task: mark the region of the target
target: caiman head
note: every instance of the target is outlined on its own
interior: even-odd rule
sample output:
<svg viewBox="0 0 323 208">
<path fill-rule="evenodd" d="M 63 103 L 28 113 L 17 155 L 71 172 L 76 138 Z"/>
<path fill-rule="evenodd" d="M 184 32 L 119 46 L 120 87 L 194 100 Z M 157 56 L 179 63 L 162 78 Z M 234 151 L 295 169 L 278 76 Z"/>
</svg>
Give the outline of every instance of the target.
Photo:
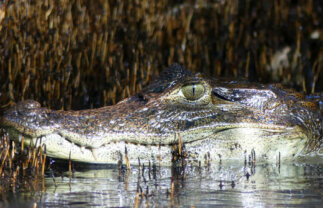
<svg viewBox="0 0 323 208">
<path fill-rule="evenodd" d="M 46 146 L 47 155 L 54 157 L 66 159 L 70 156 L 72 160 L 93 163 L 116 163 L 125 158 L 129 159 L 131 164 L 137 164 L 139 159 L 144 162 L 150 160 L 160 162 L 168 166 L 174 158 L 174 151 L 178 152 L 188 161 L 236 159 L 242 160 L 251 153 L 257 160 L 276 161 L 278 157 L 282 160 L 292 160 L 300 155 L 313 154 L 319 154 L 322 143 L 322 115 L 317 103 L 305 99 L 303 95 L 283 88 L 277 85 L 267 85 L 251 83 L 244 81 L 227 81 L 215 79 L 198 74 L 194 74 L 177 64 L 173 64 L 167 70 L 163 71 L 157 79 L 139 93 L 124 100 L 115 105 L 96 109 L 77 111 L 57 111 L 41 108 L 39 103 L 29 100 L 21 102 L 12 108 L 5 111 L 1 119 L 1 127 L 7 131 L 12 139 L 23 141 L 28 145 L 33 144 Z"/>
</svg>

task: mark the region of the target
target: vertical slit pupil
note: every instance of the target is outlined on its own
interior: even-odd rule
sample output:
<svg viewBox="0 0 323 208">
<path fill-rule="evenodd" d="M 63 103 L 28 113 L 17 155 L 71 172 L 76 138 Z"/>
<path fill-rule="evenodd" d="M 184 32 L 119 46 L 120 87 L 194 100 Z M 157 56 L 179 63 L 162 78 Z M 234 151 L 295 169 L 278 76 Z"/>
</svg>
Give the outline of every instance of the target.
<svg viewBox="0 0 323 208">
<path fill-rule="evenodd" d="M 192 85 L 192 91 L 194 97 L 195 95 L 195 85 Z"/>
</svg>

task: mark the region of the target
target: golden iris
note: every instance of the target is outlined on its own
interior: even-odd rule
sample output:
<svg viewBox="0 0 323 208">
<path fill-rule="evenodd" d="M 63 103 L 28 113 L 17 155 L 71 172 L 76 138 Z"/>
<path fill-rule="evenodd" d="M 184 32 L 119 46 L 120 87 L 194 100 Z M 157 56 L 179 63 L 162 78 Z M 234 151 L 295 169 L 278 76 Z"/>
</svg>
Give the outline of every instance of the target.
<svg viewBox="0 0 323 208">
<path fill-rule="evenodd" d="M 203 96 L 205 91 L 205 88 L 203 84 L 197 83 L 195 84 L 189 84 L 182 87 L 182 92 L 186 99 L 191 100 L 197 100 Z"/>
</svg>

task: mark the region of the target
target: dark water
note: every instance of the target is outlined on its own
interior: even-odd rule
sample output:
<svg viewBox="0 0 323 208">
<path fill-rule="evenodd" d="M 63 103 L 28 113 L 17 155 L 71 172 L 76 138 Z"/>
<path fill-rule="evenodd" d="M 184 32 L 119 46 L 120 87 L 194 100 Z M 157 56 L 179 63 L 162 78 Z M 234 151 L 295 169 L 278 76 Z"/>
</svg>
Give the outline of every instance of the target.
<svg viewBox="0 0 323 208">
<path fill-rule="evenodd" d="M 16 193 L 12 199 L 2 205 L 33 207 L 129 207 L 139 206 L 137 207 L 167 207 L 171 206 L 180 207 L 209 207 L 213 206 L 226 207 L 323 207 L 323 165 L 295 164 L 221 164 L 213 164 L 208 167 L 192 167 L 178 168 L 164 167 L 150 168 L 146 165 L 144 172 L 138 167 L 133 167 L 130 172 L 115 166 L 107 167 L 74 167 L 75 171 L 70 179 L 69 172 L 49 171 L 42 182 L 40 189 L 33 192 L 21 193 Z M 55 183 L 51 176 L 53 173 L 55 177 Z M 30 202 L 25 204 L 26 198 Z"/>
</svg>

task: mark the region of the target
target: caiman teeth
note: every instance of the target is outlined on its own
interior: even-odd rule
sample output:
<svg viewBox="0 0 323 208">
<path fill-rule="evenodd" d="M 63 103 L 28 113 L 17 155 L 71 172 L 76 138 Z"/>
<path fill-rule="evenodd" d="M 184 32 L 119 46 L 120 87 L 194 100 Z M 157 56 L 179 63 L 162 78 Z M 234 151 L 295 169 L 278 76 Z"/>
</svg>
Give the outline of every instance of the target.
<svg viewBox="0 0 323 208">
<path fill-rule="evenodd" d="M 91 150 L 93 158 L 97 161 L 97 159 L 94 153 L 94 149 L 92 148 Z"/>
<path fill-rule="evenodd" d="M 170 148 L 173 144 L 174 143 L 166 144 L 160 144 L 162 143 L 156 144 L 150 144 L 134 142 L 124 141 L 125 140 L 117 141 L 112 141 L 107 143 L 103 143 L 103 144 L 97 147 L 89 146 L 85 146 L 82 144 L 71 141 L 70 139 L 61 135 L 60 135 L 61 137 L 70 143 L 79 147 L 82 152 L 86 149 L 88 149 L 92 151 L 94 158 L 95 158 L 93 151 L 94 149 L 98 149 L 104 147 L 106 147 L 112 144 L 117 144 L 122 142 L 127 145 L 128 144 L 130 145 L 145 146 L 147 147 L 152 146 L 158 147 L 163 146 L 170 146 Z"/>
<path fill-rule="evenodd" d="M 83 146 L 81 146 L 80 149 L 83 153 L 85 149 L 85 147 Z"/>
</svg>

